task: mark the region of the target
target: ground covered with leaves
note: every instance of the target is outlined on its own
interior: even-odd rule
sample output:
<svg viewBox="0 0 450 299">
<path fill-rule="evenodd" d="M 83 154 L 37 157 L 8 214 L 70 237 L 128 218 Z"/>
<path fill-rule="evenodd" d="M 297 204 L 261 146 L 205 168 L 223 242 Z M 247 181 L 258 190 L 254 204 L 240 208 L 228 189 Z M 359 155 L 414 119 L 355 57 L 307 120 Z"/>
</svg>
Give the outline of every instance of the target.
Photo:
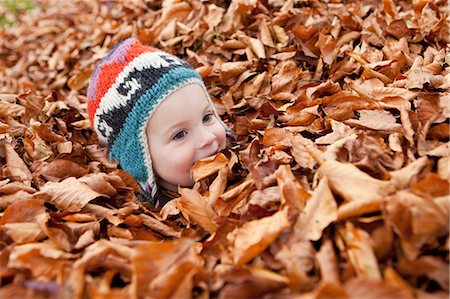
<svg viewBox="0 0 450 299">
<path fill-rule="evenodd" d="M 407 298 L 448 298 L 449 286 L 449 35 L 448 1 L 396 1 L 392 0 L 342 1 L 254 0 L 210 1 L 43 1 L 36 3 L 34 9 L 10 15 L 9 25 L 0 30 L 0 298 Z M 86 112 L 86 87 L 95 65 L 118 42 L 131 36 L 188 60 L 203 77 L 219 113 L 238 136 L 233 147 L 194 165 L 195 187 L 179 189 L 181 196 L 159 210 L 139 201 L 140 188 L 132 178 L 109 159 L 90 127 Z"/>
</svg>

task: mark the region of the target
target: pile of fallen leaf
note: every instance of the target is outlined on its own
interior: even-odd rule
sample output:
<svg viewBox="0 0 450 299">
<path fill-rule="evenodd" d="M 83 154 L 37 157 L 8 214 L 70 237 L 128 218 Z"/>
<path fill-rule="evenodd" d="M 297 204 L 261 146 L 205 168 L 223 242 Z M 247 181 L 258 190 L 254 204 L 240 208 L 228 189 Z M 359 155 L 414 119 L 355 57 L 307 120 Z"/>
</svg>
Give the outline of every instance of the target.
<svg viewBox="0 0 450 299">
<path fill-rule="evenodd" d="M 414 298 L 449 298 L 449 91 L 449 10 L 447 1 L 382 1 L 220 0 L 138 1 L 45 1 L 40 1 L 35 9 L 19 16 L 15 25 L 0 30 L 0 298 Z M 158 210 L 139 200 L 142 191 L 131 176 L 110 160 L 91 129 L 86 112 L 86 86 L 96 63 L 119 41 L 131 36 L 186 59 L 200 72 L 222 117 L 238 136 L 233 147 L 194 165 L 195 187 L 179 189 L 181 196 Z"/>
</svg>

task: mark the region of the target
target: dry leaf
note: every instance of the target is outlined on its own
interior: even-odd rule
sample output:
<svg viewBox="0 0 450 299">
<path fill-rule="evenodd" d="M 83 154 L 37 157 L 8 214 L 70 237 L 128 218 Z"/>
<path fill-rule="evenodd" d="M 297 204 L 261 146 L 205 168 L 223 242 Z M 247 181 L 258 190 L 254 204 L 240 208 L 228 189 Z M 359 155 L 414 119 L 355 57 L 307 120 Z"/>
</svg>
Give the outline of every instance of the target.
<svg viewBox="0 0 450 299">
<path fill-rule="evenodd" d="M 370 245 L 370 236 L 363 230 L 354 227 L 351 223 L 347 222 L 345 227 L 341 227 L 338 231 L 343 240 L 345 248 L 346 254 L 355 271 L 361 276 L 367 278 L 381 280 L 381 275 L 377 261 L 372 248 Z"/>
<path fill-rule="evenodd" d="M 192 168 L 192 175 L 195 182 L 196 182 L 215 173 L 227 165 L 229 161 L 227 157 L 223 153 L 218 153 L 217 155 L 196 161 Z"/>
<path fill-rule="evenodd" d="M 211 233 L 215 232 L 217 227 L 214 221 L 216 217 L 216 213 L 212 209 L 211 207 L 201 195 L 197 192 L 193 190 L 185 188 L 179 188 L 179 192 L 181 196 L 179 201 L 180 207 L 181 212 L 198 225 L 205 230 Z"/>
<path fill-rule="evenodd" d="M 325 1 L 269 0 L 197 1 L 74 1 L 52 1 L 46 10 L 39 2 L 17 10 L 11 5 L 0 5 L 0 16 L 7 16 L 0 33 L 0 224 L 2 248 L 0 252 L 1 298 L 145 298 L 263 298 L 448 298 L 449 203 L 448 137 L 449 99 L 448 6 L 446 1 L 383 2 Z M 205 162 L 194 170 L 198 183 L 193 190 L 185 189 L 188 196 L 170 201 L 160 210 L 152 206 L 138 182 L 109 157 L 108 149 L 99 143 L 86 114 L 88 80 L 96 66 L 118 42 L 131 37 L 186 60 L 199 73 L 220 116 L 236 136 L 229 141 L 227 160 Z"/>
<path fill-rule="evenodd" d="M 243 265 L 245 264 L 265 250 L 279 235 L 283 231 L 289 227 L 290 225 L 287 219 L 287 209 L 278 212 L 271 216 L 249 222 L 248 222 L 228 235 L 228 239 L 233 245 L 232 254 L 235 264 L 239 265 Z"/>
<path fill-rule="evenodd" d="M 313 241 L 319 240 L 322 236 L 323 230 L 331 223 L 337 219 L 337 205 L 333 195 L 329 187 L 326 177 L 319 182 L 319 184 L 314 191 L 310 199 L 306 202 L 306 206 L 300 213 L 294 228 L 298 237 Z"/>
<path fill-rule="evenodd" d="M 327 177 L 331 189 L 348 201 L 376 201 L 383 198 L 389 194 L 395 191 L 394 185 L 390 182 L 375 179 L 363 172 L 353 165 L 349 163 L 342 163 L 330 160 L 323 163 L 319 170 L 321 174 Z"/>
<path fill-rule="evenodd" d="M 106 197 L 106 195 L 94 191 L 76 179 L 72 177 L 70 177 L 58 183 L 49 182 L 42 187 L 40 192 L 36 193 L 36 196 L 43 195 L 47 195 L 50 197 L 50 201 L 56 205 L 59 209 L 71 212 L 77 212 L 81 210 L 84 206 L 94 199 L 100 197 Z"/>
</svg>

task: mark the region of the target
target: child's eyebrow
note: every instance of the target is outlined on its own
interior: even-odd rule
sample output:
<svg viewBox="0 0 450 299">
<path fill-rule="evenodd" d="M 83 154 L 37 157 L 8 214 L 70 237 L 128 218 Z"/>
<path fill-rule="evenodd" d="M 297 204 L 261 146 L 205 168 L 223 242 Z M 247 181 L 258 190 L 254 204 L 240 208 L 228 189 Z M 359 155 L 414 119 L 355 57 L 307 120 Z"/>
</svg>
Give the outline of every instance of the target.
<svg viewBox="0 0 450 299">
<path fill-rule="evenodd" d="M 182 127 L 188 124 L 190 122 L 187 120 L 185 121 L 181 121 L 174 124 L 170 126 L 163 130 L 163 135 L 167 135 L 168 134 L 174 129 L 180 127 Z"/>
</svg>

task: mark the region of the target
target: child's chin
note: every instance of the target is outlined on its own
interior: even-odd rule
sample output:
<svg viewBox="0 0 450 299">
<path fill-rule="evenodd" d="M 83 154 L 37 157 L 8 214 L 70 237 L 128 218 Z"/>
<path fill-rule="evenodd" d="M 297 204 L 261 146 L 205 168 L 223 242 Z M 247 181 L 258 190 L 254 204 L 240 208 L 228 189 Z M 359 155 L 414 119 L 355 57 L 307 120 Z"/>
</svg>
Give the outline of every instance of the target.
<svg viewBox="0 0 450 299">
<path fill-rule="evenodd" d="M 195 183 L 193 179 L 192 180 L 191 178 L 189 182 L 183 182 L 185 183 L 178 185 L 182 188 L 191 188 L 193 187 Z"/>
</svg>

